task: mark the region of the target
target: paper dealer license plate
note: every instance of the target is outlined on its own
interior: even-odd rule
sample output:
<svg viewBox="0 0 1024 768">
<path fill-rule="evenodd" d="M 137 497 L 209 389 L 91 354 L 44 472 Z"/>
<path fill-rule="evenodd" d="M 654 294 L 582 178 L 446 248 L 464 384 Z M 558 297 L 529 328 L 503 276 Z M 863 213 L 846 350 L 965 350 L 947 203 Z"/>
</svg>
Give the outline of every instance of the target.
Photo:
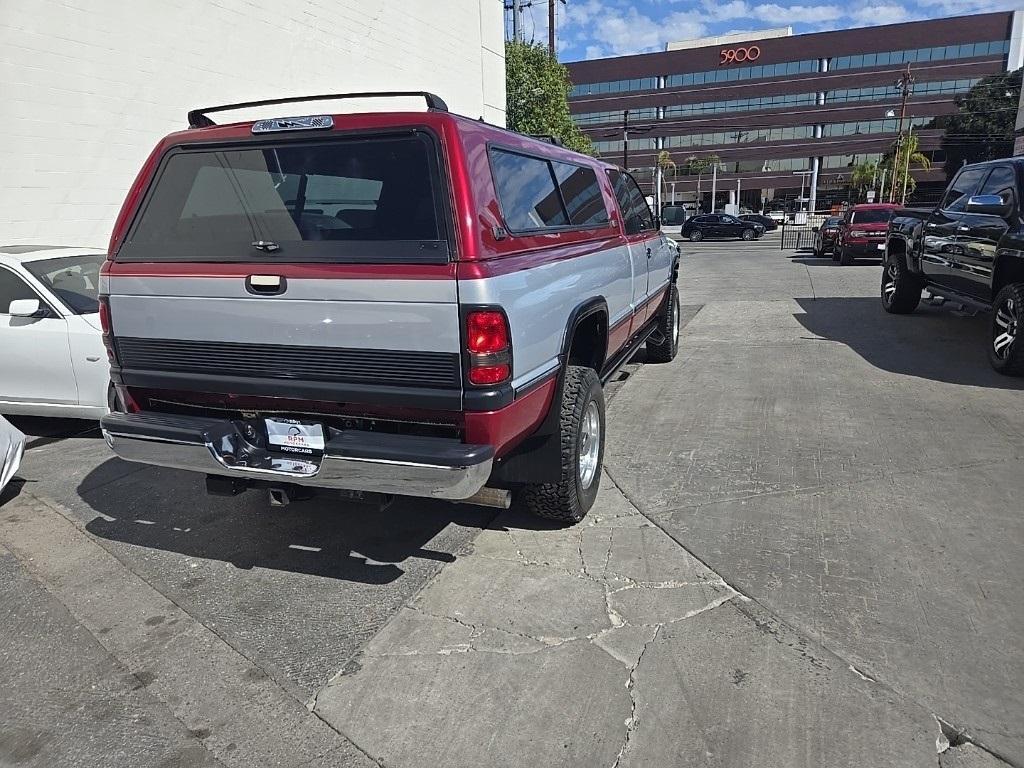
<svg viewBox="0 0 1024 768">
<path fill-rule="evenodd" d="M 298 421 L 283 419 L 265 419 L 269 445 L 284 452 L 303 454 L 319 454 L 323 452 L 325 447 L 325 440 L 323 428 L 320 424 L 303 423 Z"/>
</svg>

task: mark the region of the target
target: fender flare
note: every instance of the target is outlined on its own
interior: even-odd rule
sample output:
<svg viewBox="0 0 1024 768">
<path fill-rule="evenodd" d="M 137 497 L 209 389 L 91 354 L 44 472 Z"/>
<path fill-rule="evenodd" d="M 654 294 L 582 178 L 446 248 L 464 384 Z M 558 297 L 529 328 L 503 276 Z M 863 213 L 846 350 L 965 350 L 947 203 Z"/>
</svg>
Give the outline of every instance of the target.
<svg viewBox="0 0 1024 768">
<path fill-rule="evenodd" d="M 606 299 L 596 296 L 583 301 L 571 311 L 567 320 L 558 359 L 559 363 L 556 375 L 556 384 L 547 413 L 540 425 L 509 454 L 497 460 L 492 474 L 491 483 L 500 486 L 557 482 L 560 476 L 561 456 L 561 443 L 559 429 L 562 396 L 569 353 L 576 330 L 584 320 L 599 312 L 603 312 L 607 323 L 610 319 Z"/>
</svg>

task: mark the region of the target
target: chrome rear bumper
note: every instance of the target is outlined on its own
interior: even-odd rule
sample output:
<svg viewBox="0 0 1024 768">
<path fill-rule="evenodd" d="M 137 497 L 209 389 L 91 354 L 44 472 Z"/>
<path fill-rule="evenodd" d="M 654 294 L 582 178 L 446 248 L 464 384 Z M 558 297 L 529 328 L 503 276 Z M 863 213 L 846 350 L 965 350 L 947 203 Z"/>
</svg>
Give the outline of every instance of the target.
<svg viewBox="0 0 1024 768">
<path fill-rule="evenodd" d="M 258 438 L 250 440 L 243 436 L 242 422 L 142 412 L 137 414 L 111 413 L 100 420 L 106 442 L 120 458 L 130 461 L 252 481 L 291 483 L 305 486 L 459 500 L 473 496 L 486 484 L 492 470 L 493 446 L 463 444 L 454 439 L 408 436 L 351 430 L 332 432 L 321 457 L 293 456 L 269 452 L 262 447 Z"/>
</svg>

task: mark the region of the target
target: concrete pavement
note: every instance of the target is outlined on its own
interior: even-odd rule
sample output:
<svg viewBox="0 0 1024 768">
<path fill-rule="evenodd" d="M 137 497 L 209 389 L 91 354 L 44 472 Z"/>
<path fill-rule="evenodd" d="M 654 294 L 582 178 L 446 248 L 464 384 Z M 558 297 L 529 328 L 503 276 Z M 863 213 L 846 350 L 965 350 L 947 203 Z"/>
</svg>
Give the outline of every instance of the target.
<svg viewBox="0 0 1024 768">
<path fill-rule="evenodd" d="M 113 755 L 137 739 L 136 765 L 418 766 L 422 765 L 795 766 L 1022 766 L 1022 590 L 1020 498 L 1024 431 L 1019 384 L 987 371 L 981 339 L 984 320 L 929 306 L 910 318 L 886 317 L 877 304 L 878 265 L 845 268 L 780 252 L 770 238 L 757 244 L 683 243 L 682 300 L 689 307 L 680 356 L 670 365 L 632 365 L 610 388 L 607 470 L 596 507 L 581 526 L 557 530 L 523 515 L 407 500 L 384 512 L 319 500 L 272 512 L 256 494 L 213 500 L 185 473 L 134 466 L 109 458 L 99 440 L 86 436 L 37 443 L 25 457 L 25 482 L 0 508 L 1 609 L 0 658 L 15 660 L 0 676 L 15 705 L 0 718 L 0 765 L 128 765 L 119 758 L 97 763 L 104 743 Z"/>
</svg>

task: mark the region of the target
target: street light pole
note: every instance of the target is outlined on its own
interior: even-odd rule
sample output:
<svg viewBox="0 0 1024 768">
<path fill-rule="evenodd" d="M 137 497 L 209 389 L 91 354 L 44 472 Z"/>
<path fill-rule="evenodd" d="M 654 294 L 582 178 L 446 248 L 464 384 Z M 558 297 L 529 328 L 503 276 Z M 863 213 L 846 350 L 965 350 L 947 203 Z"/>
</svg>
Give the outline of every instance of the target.
<svg viewBox="0 0 1024 768">
<path fill-rule="evenodd" d="M 715 208 L 715 202 L 717 187 L 717 178 L 718 162 L 713 163 L 713 177 L 712 182 L 710 212 L 714 214 Z"/>
<path fill-rule="evenodd" d="M 628 120 L 629 110 L 627 109 L 623 111 L 623 169 L 628 171 L 628 144 L 629 140 L 628 131 Z"/>
</svg>

